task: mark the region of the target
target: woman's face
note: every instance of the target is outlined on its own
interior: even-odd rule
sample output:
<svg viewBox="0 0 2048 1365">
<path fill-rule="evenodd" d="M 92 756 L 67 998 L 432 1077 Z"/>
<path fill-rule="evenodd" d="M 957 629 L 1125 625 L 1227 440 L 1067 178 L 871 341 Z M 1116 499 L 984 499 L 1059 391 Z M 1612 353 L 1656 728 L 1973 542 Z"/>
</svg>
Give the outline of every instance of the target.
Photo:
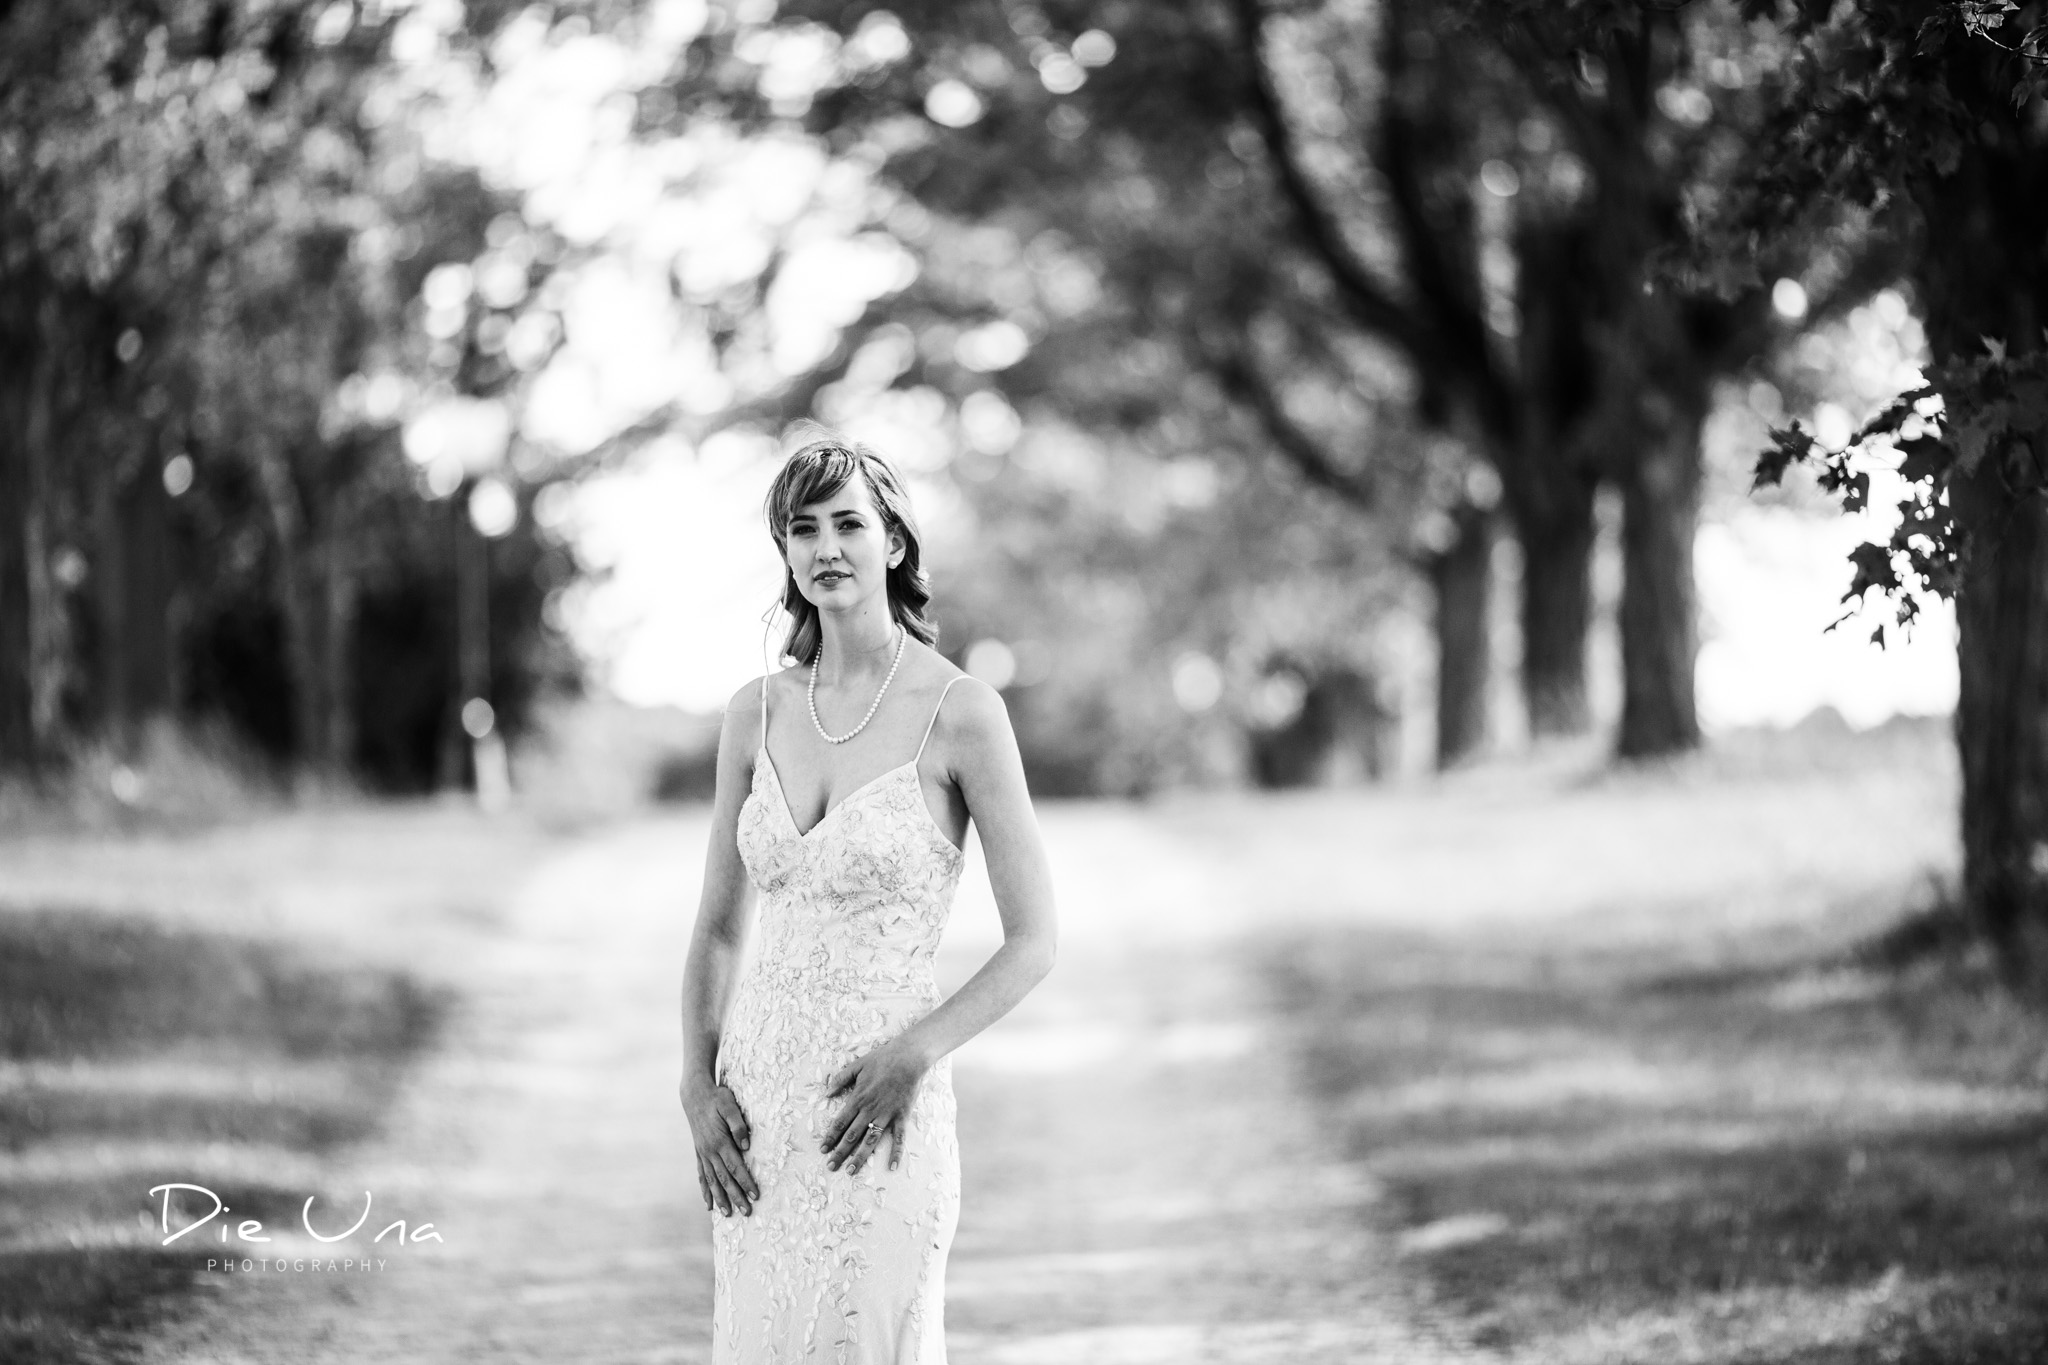
<svg viewBox="0 0 2048 1365">
<path fill-rule="evenodd" d="M 855 476 L 827 499 L 799 507 L 786 526 L 785 559 L 803 596 L 822 611 L 845 609 L 885 589 L 887 571 L 901 561 L 907 549 L 900 533 L 888 530 L 864 478 Z"/>
</svg>

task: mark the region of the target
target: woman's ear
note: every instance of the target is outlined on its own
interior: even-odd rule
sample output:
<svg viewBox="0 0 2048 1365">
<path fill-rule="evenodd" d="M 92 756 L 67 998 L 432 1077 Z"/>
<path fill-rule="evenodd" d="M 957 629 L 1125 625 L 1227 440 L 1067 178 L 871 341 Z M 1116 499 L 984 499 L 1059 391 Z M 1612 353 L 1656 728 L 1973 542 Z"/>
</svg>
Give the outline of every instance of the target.
<svg viewBox="0 0 2048 1365">
<path fill-rule="evenodd" d="M 889 549 L 886 564 L 892 569 L 899 566 L 907 555 L 907 540 L 900 528 L 892 527 L 889 532 Z"/>
</svg>

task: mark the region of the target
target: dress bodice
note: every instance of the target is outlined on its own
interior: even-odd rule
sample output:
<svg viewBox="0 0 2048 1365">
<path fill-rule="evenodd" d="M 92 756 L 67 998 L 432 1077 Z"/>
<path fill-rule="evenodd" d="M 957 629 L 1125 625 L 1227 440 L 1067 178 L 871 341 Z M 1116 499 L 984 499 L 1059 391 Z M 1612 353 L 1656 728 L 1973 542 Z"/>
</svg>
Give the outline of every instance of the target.
<svg viewBox="0 0 2048 1365">
<path fill-rule="evenodd" d="M 783 978 L 785 985 L 859 994 L 931 994 L 931 964 L 947 919 L 965 856 L 939 829 L 925 801 L 915 759 L 879 775 L 837 802 L 810 830 L 800 832 L 766 749 L 757 753 L 751 790 L 740 812 L 737 839 L 741 859 L 763 899 L 756 971 Z"/>
</svg>

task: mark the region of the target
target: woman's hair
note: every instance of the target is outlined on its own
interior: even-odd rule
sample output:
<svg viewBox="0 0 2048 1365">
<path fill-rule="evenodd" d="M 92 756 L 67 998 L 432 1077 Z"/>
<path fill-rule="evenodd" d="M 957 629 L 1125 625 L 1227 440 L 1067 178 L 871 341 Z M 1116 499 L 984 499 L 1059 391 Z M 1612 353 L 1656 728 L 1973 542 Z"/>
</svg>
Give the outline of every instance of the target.
<svg viewBox="0 0 2048 1365">
<path fill-rule="evenodd" d="M 911 635 L 928 644 L 936 642 L 937 628 L 925 613 L 931 597 L 928 577 L 922 566 L 920 538 L 909 497 L 897 472 L 878 452 L 862 444 L 828 438 L 811 441 L 794 452 L 779 471 L 768 492 L 764 505 L 770 532 L 786 565 L 781 604 L 792 616 L 781 654 L 799 663 L 813 661 L 821 640 L 818 608 L 804 597 L 786 563 L 787 523 L 803 507 L 835 496 L 856 474 L 864 480 L 886 530 L 900 534 L 906 547 L 902 560 L 887 572 L 885 586 L 893 618 Z"/>
</svg>

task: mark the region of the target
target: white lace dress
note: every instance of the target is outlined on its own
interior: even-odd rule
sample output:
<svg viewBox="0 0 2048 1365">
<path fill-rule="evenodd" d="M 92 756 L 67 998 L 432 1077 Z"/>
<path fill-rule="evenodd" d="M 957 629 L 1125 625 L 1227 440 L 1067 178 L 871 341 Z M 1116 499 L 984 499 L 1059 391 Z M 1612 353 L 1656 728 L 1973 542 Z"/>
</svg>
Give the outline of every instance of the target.
<svg viewBox="0 0 2048 1365">
<path fill-rule="evenodd" d="M 830 1170 L 819 1144 L 845 1097 L 827 1099 L 826 1082 L 833 1073 L 927 1013 L 942 1000 L 931 970 L 965 856 L 939 829 L 926 806 L 914 758 L 847 795 L 806 832 L 799 831 L 764 745 L 738 823 L 738 851 L 761 896 L 758 948 L 737 985 L 719 1046 L 718 1078 L 733 1089 L 751 1128 L 748 1160 L 761 1191 L 750 1216 L 714 1215 L 714 1364 L 745 1365 L 833 1362 L 845 1365 L 944 1365 L 943 1278 L 959 1210 L 959 1161 L 949 1058 L 926 1074 L 911 1110 L 900 1167 L 890 1171 L 886 1135 L 859 1174 Z"/>
</svg>

